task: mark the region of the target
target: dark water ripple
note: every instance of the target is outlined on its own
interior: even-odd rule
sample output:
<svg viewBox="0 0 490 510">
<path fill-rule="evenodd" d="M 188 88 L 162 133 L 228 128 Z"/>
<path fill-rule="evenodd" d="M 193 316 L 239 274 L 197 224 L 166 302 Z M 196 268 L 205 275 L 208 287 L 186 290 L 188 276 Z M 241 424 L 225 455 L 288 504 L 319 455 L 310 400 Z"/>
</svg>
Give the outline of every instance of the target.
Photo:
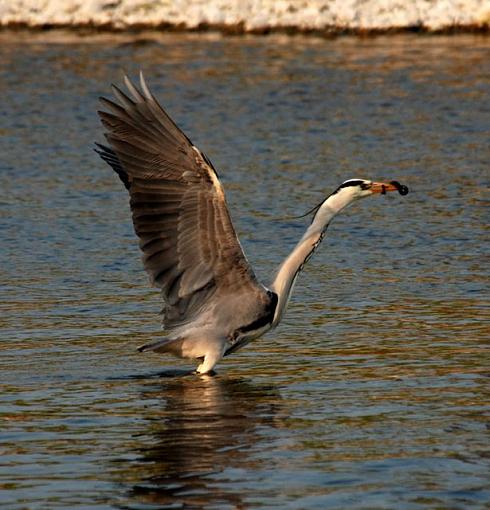
<svg viewBox="0 0 490 510">
<path fill-rule="evenodd" d="M 488 137 L 489 89 L 488 38 L 479 36 L 347 38 L 259 37 L 226 38 L 210 35 L 70 36 L 61 32 L 35 35 L 0 33 L 0 169 L 2 192 L 0 196 L 0 388 L 0 502 L 3 508 L 239 509 L 254 508 L 307 509 L 485 509 L 490 501 L 488 431 Z M 126 197 L 115 177 L 91 152 L 91 143 L 102 136 L 96 117 L 97 100 L 124 71 L 134 74 L 142 67 L 159 98 L 220 170 L 237 228 L 249 258 L 265 281 L 301 234 L 307 222 L 277 219 L 303 213 L 343 180 L 353 177 L 398 179 L 413 190 L 407 197 L 389 196 L 362 202 L 338 217 L 299 282 L 282 327 L 221 364 L 217 377 L 196 379 L 188 364 L 135 352 L 135 347 L 158 336 L 158 294 L 147 286 L 129 219 Z"/>
</svg>

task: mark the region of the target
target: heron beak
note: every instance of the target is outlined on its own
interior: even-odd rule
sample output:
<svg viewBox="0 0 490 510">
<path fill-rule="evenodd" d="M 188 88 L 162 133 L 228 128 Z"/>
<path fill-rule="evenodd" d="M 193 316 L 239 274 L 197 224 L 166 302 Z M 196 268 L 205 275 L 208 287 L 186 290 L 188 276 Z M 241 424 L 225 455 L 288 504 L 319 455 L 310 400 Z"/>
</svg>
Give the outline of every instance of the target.
<svg viewBox="0 0 490 510">
<path fill-rule="evenodd" d="M 386 192 L 391 191 L 398 191 L 398 187 L 395 184 L 391 183 L 373 182 L 370 189 L 374 193 L 386 194 Z"/>
</svg>

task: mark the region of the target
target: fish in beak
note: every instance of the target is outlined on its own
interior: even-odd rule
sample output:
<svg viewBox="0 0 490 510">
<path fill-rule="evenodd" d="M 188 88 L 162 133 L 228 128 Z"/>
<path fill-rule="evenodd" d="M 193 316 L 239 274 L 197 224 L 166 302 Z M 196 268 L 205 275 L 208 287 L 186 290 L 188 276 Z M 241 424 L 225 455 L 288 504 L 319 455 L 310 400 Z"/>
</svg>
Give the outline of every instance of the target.
<svg viewBox="0 0 490 510">
<path fill-rule="evenodd" d="M 386 192 L 391 191 L 399 191 L 400 195 L 404 195 L 408 194 L 408 187 L 399 183 L 398 181 L 390 181 L 389 183 L 377 182 L 373 182 L 371 186 L 371 191 L 374 193 L 386 194 Z"/>
</svg>

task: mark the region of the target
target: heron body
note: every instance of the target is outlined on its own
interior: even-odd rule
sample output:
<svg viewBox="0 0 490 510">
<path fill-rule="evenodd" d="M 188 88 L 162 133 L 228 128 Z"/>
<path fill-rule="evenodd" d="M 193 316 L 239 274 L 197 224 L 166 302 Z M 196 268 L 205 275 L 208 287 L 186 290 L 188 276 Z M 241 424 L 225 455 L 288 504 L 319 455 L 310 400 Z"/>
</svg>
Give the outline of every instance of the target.
<svg viewBox="0 0 490 510">
<path fill-rule="evenodd" d="M 258 281 L 242 250 L 230 218 L 223 189 L 215 169 L 209 160 L 176 125 L 159 104 L 148 88 L 141 73 L 139 89 L 125 76 L 129 96 L 113 85 L 112 89 L 118 102 L 100 98 L 107 111 L 99 111 L 108 145 L 97 144 L 97 152 L 114 169 L 129 192 L 133 222 L 143 255 L 143 262 L 152 284 L 161 289 L 163 301 L 163 325 L 168 334 L 164 339 L 139 347 L 140 351 L 156 351 L 199 360 L 198 373 L 209 373 L 222 357 L 230 354 L 277 325 L 282 318 L 298 274 L 322 239 L 326 229 L 334 216 L 357 199 L 377 193 L 406 189 L 394 181 L 390 183 L 376 183 L 360 179 L 346 181 L 317 207 L 311 224 L 292 252 L 279 267 L 271 284 L 267 287 Z"/>
</svg>

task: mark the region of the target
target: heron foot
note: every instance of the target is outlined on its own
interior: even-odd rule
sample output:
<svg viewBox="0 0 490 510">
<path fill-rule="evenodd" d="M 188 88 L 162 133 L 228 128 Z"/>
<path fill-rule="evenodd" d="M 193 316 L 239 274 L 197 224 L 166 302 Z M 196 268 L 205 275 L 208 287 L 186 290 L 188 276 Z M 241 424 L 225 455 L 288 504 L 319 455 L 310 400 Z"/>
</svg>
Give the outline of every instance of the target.
<svg viewBox="0 0 490 510">
<path fill-rule="evenodd" d="M 203 376 L 208 376 L 213 377 L 218 374 L 217 373 L 217 372 L 213 370 L 210 370 L 206 372 L 201 372 L 196 369 L 192 372 L 194 375 Z"/>
</svg>

